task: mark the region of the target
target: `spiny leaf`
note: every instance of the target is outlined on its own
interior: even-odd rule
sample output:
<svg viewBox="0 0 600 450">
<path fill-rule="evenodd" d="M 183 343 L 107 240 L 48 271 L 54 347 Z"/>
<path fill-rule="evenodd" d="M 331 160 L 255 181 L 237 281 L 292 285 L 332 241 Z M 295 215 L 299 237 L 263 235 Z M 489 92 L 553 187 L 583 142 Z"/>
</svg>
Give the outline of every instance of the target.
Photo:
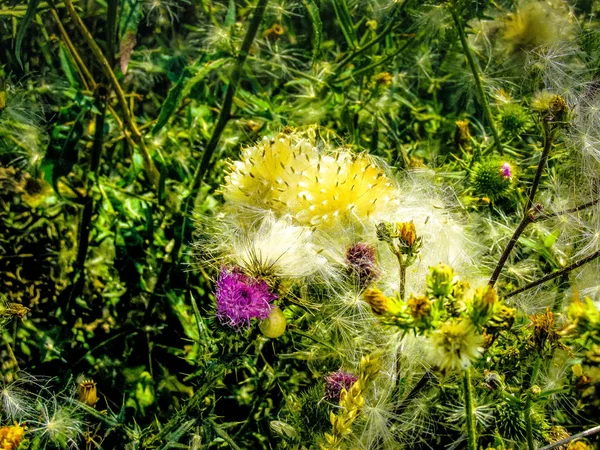
<svg viewBox="0 0 600 450">
<path fill-rule="evenodd" d="M 315 1 L 316 0 L 303 0 L 303 3 L 309 15 L 311 22 L 313 30 L 313 47 L 312 64 L 314 65 L 319 52 L 322 40 L 322 29 L 323 25 L 321 20 L 319 8 Z"/>
</svg>

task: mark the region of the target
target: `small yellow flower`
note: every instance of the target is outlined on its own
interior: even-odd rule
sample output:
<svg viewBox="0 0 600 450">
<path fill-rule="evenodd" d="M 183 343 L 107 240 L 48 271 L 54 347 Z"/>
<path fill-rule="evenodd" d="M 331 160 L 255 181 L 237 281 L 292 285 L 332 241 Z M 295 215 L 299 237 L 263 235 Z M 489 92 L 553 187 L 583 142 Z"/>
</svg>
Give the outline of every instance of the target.
<svg viewBox="0 0 600 450">
<path fill-rule="evenodd" d="M 573 442 L 569 443 L 567 450 L 591 450 L 591 447 L 585 443 L 581 441 L 576 441 L 578 442 Z"/>
<path fill-rule="evenodd" d="M 16 450 L 19 446 L 24 437 L 25 429 L 15 422 L 15 425 L 11 426 L 5 426 L 0 429 L 0 450 Z"/>
<path fill-rule="evenodd" d="M 461 147 L 467 150 L 471 147 L 471 141 L 472 137 L 470 133 L 468 120 L 458 120 L 455 122 L 456 126 L 454 137 L 455 148 L 459 149 Z"/>
<path fill-rule="evenodd" d="M 392 75 L 388 72 L 382 72 L 374 76 L 373 80 L 374 80 L 376 84 L 380 85 L 387 86 L 391 84 L 393 79 Z"/>
<path fill-rule="evenodd" d="M 79 385 L 79 392 L 78 390 L 79 397 L 79 401 L 89 406 L 94 407 L 98 401 L 97 393 L 96 384 L 93 380 L 83 380 Z"/>
</svg>

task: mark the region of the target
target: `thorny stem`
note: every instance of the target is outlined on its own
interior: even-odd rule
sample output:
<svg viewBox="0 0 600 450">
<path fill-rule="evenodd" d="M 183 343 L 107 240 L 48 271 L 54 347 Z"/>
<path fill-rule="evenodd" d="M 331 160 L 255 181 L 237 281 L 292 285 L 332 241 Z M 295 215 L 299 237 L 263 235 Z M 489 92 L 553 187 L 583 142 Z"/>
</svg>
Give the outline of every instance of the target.
<svg viewBox="0 0 600 450">
<path fill-rule="evenodd" d="M 569 437 L 540 448 L 537 450 L 551 450 L 560 447 L 573 441 L 582 438 L 588 437 L 600 433 L 600 426 L 596 426 L 583 432 L 573 435 Z"/>
<path fill-rule="evenodd" d="M 509 256 L 517 242 L 519 238 L 525 229 L 529 224 L 533 222 L 533 214 L 526 213 L 514 233 L 503 252 L 488 283 L 489 286 L 493 287 L 495 284 Z"/>
<path fill-rule="evenodd" d="M 178 219 L 179 223 L 175 225 L 175 244 L 172 251 L 171 263 L 164 263 L 158 276 L 157 283 L 158 288 L 150 300 L 146 310 L 145 319 L 147 319 L 153 307 L 158 291 L 164 289 L 170 269 L 177 261 L 183 242 L 187 225 L 188 215 L 199 193 L 202 182 L 209 169 L 212 156 L 216 149 L 225 128 L 231 117 L 231 111 L 234 96 L 242 74 L 242 70 L 264 14 L 268 0 L 259 0 L 236 60 L 229 82 L 221 110 L 211 137 L 204 152 L 202 160 L 196 168 L 187 199 L 183 202 L 183 206 Z"/>
<path fill-rule="evenodd" d="M 540 352 L 538 353 L 533 366 L 529 384 L 527 398 L 525 408 L 525 416 L 526 434 L 527 440 L 528 450 L 535 450 L 535 446 L 533 438 L 532 410 L 533 400 L 531 390 L 531 388 L 534 384 L 537 378 L 541 364 L 542 360 Z"/>
<path fill-rule="evenodd" d="M 503 297 L 505 298 L 509 298 L 516 295 L 528 290 L 553 279 L 557 278 L 578 268 L 600 257 L 600 250 L 599 250 L 578 261 L 555 272 L 549 274 L 543 277 L 520 288 L 510 292 Z"/>
<path fill-rule="evenodd" d="M 468 43 L 461 19 L 458 14 L 455 5 L 449 7 L 450 12 L 457 28 L 462 46 L 475 82 L 475 87 L 487 121 L 493 135 L 497 151 L 503 155 L 503 151 L 500 139 L 483 87 L 478 68 Z"/>
<path fill-rule="evenodd" d="M 470 368 L 465 368 L 463 375 L 463 384 L 465 400 L 466 412 L 467 436 L 468 450 L 477 450 L 477 440 L 475 419 L 474 412 L 473 393 Z"/>
<path fill-rule="evenodd" d="M 546 165 L 548 157 L 553 141 L 550 125 L 545 122 L 544 127 L 545 134 L 544 141 L 544 146 L 540 160 L 538 164 L 533 184 L 529 194 L 523 218 L 514 233 L 501 256 L 489 281 L 488 285 L 493 287 L 498 279 L 500 274 L 520 236 L 528 225 L 536 220 L 535 211 L 531 210 L 543 171 Z"/>
<path fill-rule="evenodd" d="M 131 112 L 124 93 L 107 59 L 77 12 L 73 5 L 72 0 L 64 0 L 65 7 L 76 27 L 82 35 L 91 49 L 94 56 L 101 67 L 105 75 L 109 80 L 115 92 L 124 116 L 125 122 L 131 132 L 133 141 L 137 144 L 143 160 L 144 168 L 149 179 L 153 186 L 157 187 L 159 183 L 160 175 L 154 164 L 143 139 L 143 136 L 136 124 L 135 118 Z"/>
</svg>

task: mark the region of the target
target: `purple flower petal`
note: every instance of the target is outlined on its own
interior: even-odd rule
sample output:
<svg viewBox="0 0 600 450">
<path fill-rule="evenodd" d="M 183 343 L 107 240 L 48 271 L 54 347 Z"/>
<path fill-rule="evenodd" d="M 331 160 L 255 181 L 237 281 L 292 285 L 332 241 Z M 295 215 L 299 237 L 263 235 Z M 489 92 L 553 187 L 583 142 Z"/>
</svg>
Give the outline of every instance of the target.
<svg viewBox="0 0 600 450">
<path fill-rule="evenodd" d="M 223 323 L 233 327 L 249 326 L 251 319 L 256 318 L 263 320 L 267 318 L 272 308 L 271 302 L 278 296 L 270 292 L 267 283 L 261 280 L 255 280 L 242 273 L 237 269 L 232 269 L 222 268 L 216 287 L 216 297 L 217 311 L 216 315 Z"/>
</svg>

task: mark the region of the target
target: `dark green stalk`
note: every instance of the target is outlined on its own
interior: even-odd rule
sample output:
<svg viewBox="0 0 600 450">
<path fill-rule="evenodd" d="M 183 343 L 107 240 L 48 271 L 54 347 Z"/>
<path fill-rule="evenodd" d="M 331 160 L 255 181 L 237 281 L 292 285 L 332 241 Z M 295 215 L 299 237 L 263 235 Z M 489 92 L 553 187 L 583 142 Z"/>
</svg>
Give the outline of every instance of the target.
<svg viewBox="0 0 600 450">
<path fill-rule="evenodd" d="M 233 99 L 242 74 L 243 68 L 263 17 L 268 0 L 259 0 L 243 42 L 231 75 L 221 110 L 210 140 L 204 152 L 203 157 L 196 171 L 194 179 L 191 188 L 191 193 L 189 198 L 193 201 L 197 196 L 203 180 L 211 165 L 211 159 L 216 149 L 222 134 L 227 124 L 231 118 L 231 111 L 233 103 Z M 186 207 L 186 212 L 189 212 L 189 208 L 192 203 L 188 200 Z"/>
<path fill-rule="evenodd" d="M 103 146 L 105 118 L 106 112 L 106 100 L 107 92 L 103 85 L 98 85 L 96 89 L 96 106 L 99 111 L 95 119 L 95 129 L 90 161 L 89 170 L 93 177 L 88 177 L 86 184 L 85 202 L 80 221 L 76 260 L 74 268 L 75 278 L 70 292 L 67 298 L 65 313 L 69 314 L 69 310 L 73 299 L 80 293 L 84 286 L 85 280 L 85 263 L 89 246 L 89 241 L 91 229 L 91 221 L 94 209 L 93 197 L 91 192 L 92 188 L 92 180 L 96 183 L 99 167 L 101 154 Z"/>
<path fill-rule="evenodd" d="M 527 204 L 525 210 L 528 211 L 533 205 L 535 197 L 541 178 L 543 171 L 544 171 L 553 142 L 553 136 L 551 126 L 544 119 L 543 123 L 544 129 L 544 146 L 536 171 L 533 184 L 529 193 L 528 198 Z"/>
<path fill-rule="evenodd" d="M 475 87 L 488 124 L 492 132 L 497 150 L 502 155 L 503 151 L 500 139 L 484 90 L 479 71 L 471 50 L 468 44 L 461 17 L 457 13 L 455 5 L 449 7 L 450 12 L 457 28 L 462 46 L 475 82 Z"/>
<path fill-rule="evenodd" d="M 463 384 L 465 401 L 467 432 L 467 438 L 468 450 L 477 450 L 477 445 L 476 422 L 474 412 L 474 408 L 473 391 L 471 377 L 470 368 L 464 369 L 463 378 Z"/>
<path fill-rule="evenodd" d="M 519 238 L 525 229 L 529 224 L 533 222 L 533 215 L 526 213 L 516 229 L 507 245 L 502 254 L 488 283 L 489 286 L 494 286 L 509 256 L 517 242 Z"/>
</svg>

